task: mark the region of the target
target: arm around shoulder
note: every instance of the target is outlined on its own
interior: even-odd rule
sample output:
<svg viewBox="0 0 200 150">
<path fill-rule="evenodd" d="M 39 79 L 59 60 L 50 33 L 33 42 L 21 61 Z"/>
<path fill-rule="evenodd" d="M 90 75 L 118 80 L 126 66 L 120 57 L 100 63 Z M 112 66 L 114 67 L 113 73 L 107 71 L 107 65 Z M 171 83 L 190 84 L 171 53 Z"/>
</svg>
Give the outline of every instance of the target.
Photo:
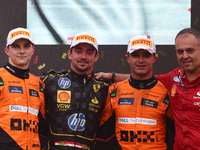
<svg viewBox="0 0 200 150">
<path fill-rule="evenodd" d="M 97 76 L 95 77 L 96 79 L 103 78 L 107 79 L 113 83 L 114 82 L 119 82 L 127 79 L 128 77 L 129 79 L 130 74 L 114 73 L 116 72 L 109 73 L 99 72 L 95 74 Z"/>
</svg>

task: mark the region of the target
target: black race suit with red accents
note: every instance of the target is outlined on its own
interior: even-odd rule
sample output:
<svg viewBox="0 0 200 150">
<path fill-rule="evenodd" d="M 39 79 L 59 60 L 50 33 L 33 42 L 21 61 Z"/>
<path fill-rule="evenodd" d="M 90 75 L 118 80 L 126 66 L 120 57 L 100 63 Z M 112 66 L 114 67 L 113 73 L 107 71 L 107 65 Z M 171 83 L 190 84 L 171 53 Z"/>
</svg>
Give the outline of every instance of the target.
<svg viewBox="0 0 200 150">
<path fill-rule="evenodd" d="M 93 73 L 89 77 L 85 74 L 79 75 L 70 69 L 67 71 L 57 72 L 51 71 L 46 75 L 42 76 L 42 80 L 45 84 L 45 97 L 46 105 L 47 121 L 49 126 L 48 143 L 48 149 L 53 150 L 53 149 L 68 150 L 75 150 L 86 149 L 88 150 L 92 148 L 96 133 L 99 123 L 99 118 L 101 113 L 103 109 L 107 94 L 108 89 L 110 82 L 104 79 L 100 79 L 96 80 Z"/>
</svg>

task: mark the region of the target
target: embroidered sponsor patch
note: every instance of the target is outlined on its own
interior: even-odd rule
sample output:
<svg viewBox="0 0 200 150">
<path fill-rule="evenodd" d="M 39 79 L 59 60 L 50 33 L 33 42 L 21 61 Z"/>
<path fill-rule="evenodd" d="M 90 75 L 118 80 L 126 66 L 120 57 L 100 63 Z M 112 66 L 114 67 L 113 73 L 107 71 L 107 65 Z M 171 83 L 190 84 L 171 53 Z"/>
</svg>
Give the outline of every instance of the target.
<svg viewBox="0 0 200 150">
<path fill-rule="evenodd" d="M 76 114 L 73 114 L 69 117 L 68 122 L 69 127 L 74 131 L 83 131 L 85 128 L 86 120 L 85 116 L 81 113 L 77 114 L 79 113 L 74 113 Z"/>
<path fill-rule="evenodd" d="M 9 84 L 20 84 L 20 81 L 8 81 Z"/>
<path fill-rule="evenodd" d="M 23 91 L 22 87 L 18 86 L 9 86 L 9 93 L 23 93 Z"/>
<path fill-rule="evenodd" d="M 158 106 L 158 102 L 151 100 L 142 98 L 141 106 L 142 105 L 149 106 L 150 107 L 157 108 Z"/>
<path fill-rule="evenodd" d="M 40 84 L 40 92 L 44 92 L 44 89 L 41 83 Z"/>
<path fill-rule="evenodd" d="M 135 40 L 131 41 L 131 47 L 135 46 L 136 45 L 145 45 L 151 47 L 152 46 L 152 42 L 150 40 L 144 39 L 137 39 L 139 40 Z"/>
<path fill-rule="evenodd" d="M 134 92 L 123 92 L 118 94 L 120 95 L 118 96 L 123 96 L 134 95 Z"/>
<path fill-rule="evenodd" d="M 118 102 L 118 105 L 133 105 L 134 101 L 134 98 L 120 98 Z"/>
<path fill-rule="evenodd" d="M 94 84 L 93 87 L 94 91 L 97 92 L 100 90 L 100 85 L 98 84 Z"/>
<path fill-rule="evenodd" d="M 71 103 L 71 91 L 59 90 L 57 92 L 57 102 L 60 103 Z"/>
<path fill-rule="evenodd" d="M 163 101 L 163 103 L 167 104 L 168 106 L 170 102 L 170 100 L 169 95 L 167 93 Z"/>
<path fill-rule="evenodd" d="M 0 76 L 0 86 L 3 86 L 4 84 L 2 78 Z"/>
<path fill-rule="evenodd" d="M 66 89 L 70 87 L 71 83 L 71 81 L 67 78 L 61 78 L 58 80 L 58 84 L 62 89 Z"/>
<path fill-rule="evenodd" d="M 98 104 L 99 102 L 96 97 L 90 101 L 94 104 Z"/>
<path fill-rule="evenodd" d="M 175 96 L 176 92 L 176 85 L 173 85 L 171 89 L 171 96 Z"/>
<path fill-rule="evenodd" d="M 37 116 L 39 111 L 37 109 L 29 107 L 17 105 L 9 105 L 9 111 L 19 112 L 23 112 L 32 114 Z"/>
<path fill-rule="evenodd" d="M 155 119 L 141 118 L 135 117 L 137 118 L 132 118 L 122 117 L 118 117 L 118 122 L 121 124 L 139 124 L 152 125 L 156 125 L 157 124 L 157 120 Z"/>
<path fill-rule="evenodd" d="M 176 76 L 172 79 L 176 82 L 180 82 L 181 78 L 180 76 L 178 79 L 178 76 Z"/>
<path fill-rule="evenodd" d="M 111 98 L 116 97 L 117 89 L 117 88 L 113 90 L 110 94 L 110 96 Z"/>
<path fill-rule="evenodd" d="M 95 44 L 96 39 L 91 36 L 87 35 L 80 35 L 75 37 L 75 42 L 82 40 L 86 40 L 91 42 Z"/>
<path fill-rule="evenodd" d="M 55 141 L 55 145 L 63 146 L 76 147 L 78 148 L 90 150 L 90 146 L 87 146 L 87 145 L 76 142 L 66 141 Z"/>
<path fill-rule="evenodd" d="M 39 96 L 38 92 L 32 89 L 29 89 L 29 92 L 30 96 L 39 97 Z"/>
<path fill-rule="evenodd" d="M 26 36 L 30 38 L 30 33 L 26 31 L 20 30 L 22 31 L 17 31 L 12 33 L 11 35 L 10 33 L 10 39 L 12 39 L 17 36 L 22 35 Z"/>
</svg>

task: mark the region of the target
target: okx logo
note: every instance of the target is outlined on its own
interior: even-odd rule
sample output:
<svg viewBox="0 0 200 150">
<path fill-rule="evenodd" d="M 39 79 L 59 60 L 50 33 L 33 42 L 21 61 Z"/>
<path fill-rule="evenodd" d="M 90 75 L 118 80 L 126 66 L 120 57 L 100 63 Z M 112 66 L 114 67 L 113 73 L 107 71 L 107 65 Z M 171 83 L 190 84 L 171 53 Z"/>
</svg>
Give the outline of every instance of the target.
<svg viewBox="0 0 200 150">
<path fill-rule="evenodd" d="M 86 121 L 85 116 L 81 113 L 77 114 L 79 113 L 74 113 L 76 114 L 71 115 L 68 120 L 68 124 L 70 128 L 74 131 L 83 131 L 85 128 Z"/>
</svg>

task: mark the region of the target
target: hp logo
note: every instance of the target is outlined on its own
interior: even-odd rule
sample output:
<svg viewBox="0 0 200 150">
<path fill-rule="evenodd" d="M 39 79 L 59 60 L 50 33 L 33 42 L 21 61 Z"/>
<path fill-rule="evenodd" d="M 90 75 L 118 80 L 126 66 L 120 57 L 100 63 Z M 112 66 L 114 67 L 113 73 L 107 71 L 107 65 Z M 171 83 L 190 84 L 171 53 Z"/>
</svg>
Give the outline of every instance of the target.
<svg viewBox="0 0 200 150">
<path fill-rule="evenodd" d="M 62 89 L 66 89 L 70 87 L 71 83 L 71 81 L 67 78 L 61 78 L 58 80 L 58 84 Z"/>
<path fill-rule="evenodd" d="M 85 128 L 86 121 L 85 117 L 81 112 L 78 117 L 78 113 L 74 113 L 76 114 L 71 115 L 68 120 L 68 124 L 71 129 L 75 131 L 79 130 L 77 131 L 83 131 Z"/>
</svg>

